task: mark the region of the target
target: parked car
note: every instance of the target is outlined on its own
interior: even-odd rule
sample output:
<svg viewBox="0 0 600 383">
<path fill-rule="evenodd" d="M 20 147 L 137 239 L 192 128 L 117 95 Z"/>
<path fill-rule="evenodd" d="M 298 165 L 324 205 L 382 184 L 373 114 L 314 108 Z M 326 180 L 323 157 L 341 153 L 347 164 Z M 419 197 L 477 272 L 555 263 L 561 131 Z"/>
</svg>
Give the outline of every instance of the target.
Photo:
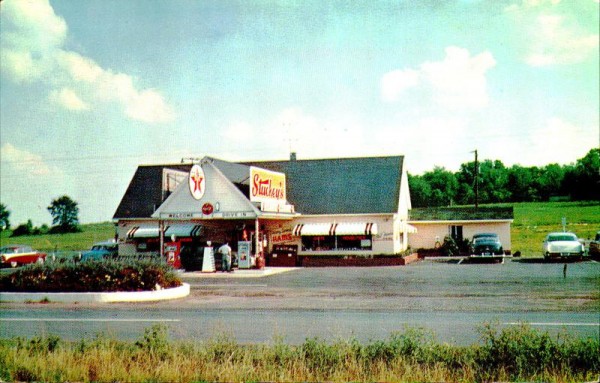
<svg viewBox="0 0 600 383">
<path fill-rule="evenodd" d="M 504 252 L 502 244 L 497 234 L 493 233 L 479 233 L 474 235 L 472 240 L 471 247 L 470 251 L 472 256 L 487 256 L 504 255 Z"/>
<path fill-rule="evenodd" d="M 111 241 L 101 242 L 93 244 L 90 250 L 82 253 L 81 261 L 95 260 L 97 261 L 105 259 L 114 259 L 118 257 L 118 243 Z"/>
<path fill-rule="evenodd" d="M 563 232 L 557 232 L 553 233 L 549 233 L 543 243 L 543 254 L 545 259 L 556 258 L 582 258 L 584 254 L 584 245 L 580 242 L 575 234 Z"/>
<path fill-rule="evenodd" d="M 590 242 L 588 251 L 588 255 L 593 258 L 600 258 L 600 232 L 599 230 L 596 234 L 595 239 Z"/>
<path fill-rule="evenodd" d="M 0 248 L 0 258 L 2 267 L 15 267 L 26 264 L 35 263 L 35 262 L 42 263 L 45 261 L 47 254 L 32 249 L 31 246 L 23 245 L 8 245 Z"/>
</svg>

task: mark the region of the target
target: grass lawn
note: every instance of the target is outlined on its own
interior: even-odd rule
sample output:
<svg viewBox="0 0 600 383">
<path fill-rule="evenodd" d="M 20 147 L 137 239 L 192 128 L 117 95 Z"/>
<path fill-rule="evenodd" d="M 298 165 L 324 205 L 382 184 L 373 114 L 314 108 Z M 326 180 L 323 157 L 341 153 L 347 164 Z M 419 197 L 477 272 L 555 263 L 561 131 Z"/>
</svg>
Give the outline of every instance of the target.
<svg viewBox="0 0 600 383">
<path fill-rule="evenodd" d="M 10 237 L 10 232 L 3 232 L 0 236 L 0 244 L 3 246 L 9 244 L 16 244 L 31 245 L 34 249 L 47 252 L 54 251 L 77 251 L 89 249 L 93 243 L 113 239 L 115 234 L 115 227 L 113 223 L 109 222 L 89 224 L 82 225 L 82 232 L 78 233 L 36 235 L 28 236 Z"/>
<path fill-rule="evenodd" d="M 567 223 L 566 227 L 567 231 L 575 233 L 579 238 L 590 239 L 594 237 L 597 231 L 600 231 L 600 202 L 555 202 L 533 203 L 521 203 L 511 204 L 514 208 L 514 220 L 511 231 L 512 237 L 512 252 L 521 251 L 523 256 L 542 256 L 542 243 L 545 237 L 549 232 L 562 231 L 562 217 L 566 218 Z M 505 204 L 502 206 L 511 206 Z"/>
</svg>

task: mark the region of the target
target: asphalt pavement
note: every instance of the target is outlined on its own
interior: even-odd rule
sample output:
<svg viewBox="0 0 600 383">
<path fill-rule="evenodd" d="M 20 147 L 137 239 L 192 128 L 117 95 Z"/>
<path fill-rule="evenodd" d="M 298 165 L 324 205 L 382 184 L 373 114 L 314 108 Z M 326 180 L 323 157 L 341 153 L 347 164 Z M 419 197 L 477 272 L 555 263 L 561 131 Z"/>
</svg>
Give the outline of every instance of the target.
<svg viewBox="0 0 600 383">
<path fill-rule="evenodd" d="M 0 338 L 54 334 L 74 340 L 102 333 L 122 339 L 138 339 L 151 324 L 163 323 L 169 327 L 171 336 L 176 339 L 203 340 L 225 333 L 244 343 L 264 343 L 280 337 L 291 343 L 300 343 L 311 336 L 331 340 L 354 337 L 360 340 L 385 339 L 394 331 L 402 331 L 408 327 L 422 327 L 434 332 L 440 341 L 462 344 L 477 342 L 479 338 L 478 328 L 487 321 L 503 326 L 513 326 L 526 321 L 536 328 L 553 333 L 561 332 L 579 337 L 599 337 L 600 287 L 600 262 L 568 263 L 565 275 L 564 264 L 509 261 L 495 265 L 464 265 L 446 259 L 428 260 L 407 266 L 351 268 L 303 268 L 251 278 L 242 278 L 242 273 L 207 275 L 184 273 L 182 279 L 191 285 L 191 294 L 185 298 L 166 302 L 99 304 L 0 304 Z"/>
</svg>

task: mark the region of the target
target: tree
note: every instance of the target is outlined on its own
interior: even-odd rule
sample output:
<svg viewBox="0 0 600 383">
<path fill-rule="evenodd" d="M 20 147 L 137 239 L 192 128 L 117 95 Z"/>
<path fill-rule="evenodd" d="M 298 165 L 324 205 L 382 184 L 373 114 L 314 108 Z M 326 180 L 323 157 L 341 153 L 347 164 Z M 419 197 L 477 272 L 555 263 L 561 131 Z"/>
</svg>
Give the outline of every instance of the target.
<svg viewBox="0 0 600 383">
<path fill-rule="evenodd" d="M 30 235 L 34 234 L 34 227 L 32 222 L 30 219 L 26 222 L 28 223 L 18 225 L 11 233 L 11 237 L 23 236 Z"/>
<path fill-rule="evenodd" d="M 537 191 L 534 187 L 535 174 L 539 171 L 536 167 L 531 167 L 527 168 L 519 165 L 513 165 L 508 171 L 508 188 L 511 192 L 510 201 L 515 202 L 526 202 L 537 201 L 539 198 Z"/>
<path fill-rule="evenodd" d="M 507 188 L 508 180 L 508 171 L 502 162 L 498 160 L 484 160 L 479 167 L 479 192 L 480 202 L 487 203 L 495 203 L 509 201 L 510 193 Z"/>
<path fill-rule="evenodd" d="M 414 207 L 425 207 L 429 206 L 429 202 L 431 197 L 431 188 L 428 182 L 424 180 L 422 176 L 414 175 L 414 176 L 409 173 L 408 176 L 408 181 L 410 190 L 411 198 L 411 205 Z"/>
<path fill-rule="evenodd" d="M 65 195 L 52 201 L 51 205 L 47 208 L 53 218 L 53 224 L 57 225 L 50 230 L 54 233 L 80 232 L 78 215 L 79 211 L 77 202 L 74 201 L 69 197 Z"/>
<path fill-rule="evenodd" d="M 0 232 L 10 229 L 10 223 L 9 219 L 10 215 L 10 211 L 7 209 L 6 205 L 0 203 Z"/>
<path fill-rule="evenodd" d="M 563 183 L 565 190 L 570 193 L 574 200 L 600 200 L 600 149 L 592 149 L 582 158 L 578 160 L 575 166 L 565 171 L 565 175 Z"/>
<path fill-rule="evenodd" d="M 456 198 L 457 191 L 459 186 L 455 175 L 451 172 L 442 167 L 435 166 L 433 171 L 427 172 L 423 175 L 423 179 L 430 185 L 431 190 L 431 194 L 428 205 L 432 206 L 448 206 L 453 204 Z"/>
</svg>

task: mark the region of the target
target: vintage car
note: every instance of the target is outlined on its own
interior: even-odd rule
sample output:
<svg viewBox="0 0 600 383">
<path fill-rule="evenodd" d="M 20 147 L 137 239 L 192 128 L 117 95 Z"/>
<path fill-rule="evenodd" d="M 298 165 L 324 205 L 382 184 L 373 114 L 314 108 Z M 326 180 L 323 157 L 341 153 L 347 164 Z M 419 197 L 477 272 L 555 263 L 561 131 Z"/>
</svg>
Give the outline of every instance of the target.
<svg viewBox="0 0 600 383">
<path fill-rule="evenodd" d="M 500 256 L 504 255 L 504 252 L 502 244 L 497 234 L 493 233 L 479 233 L 474 235 L 472 240 L 471 247 L 470 251 L 472 256 Z"/>
<path fill-rule="evenodd" d="M 582 258 L 584 254 L 584 245 L 580 242 L 575 234 L 564 232 L 554 232 L 547 235 L 543 243 L 543 254 L 545 259 L 556 258 Z"/>
<path fill-rule="evenodd" d="M 589 244 L 588 254 L 591 258 L 596 259 L 600 258 L 600 231 L 596 233 L 595 237 Z"/>
<path fill-rule="evenodd" d="M 93 244 L 91 249 L 82 253 L 81 260 L 82 261 L 94 260 L 97 261 L 105 259 L 112 259 L 117 258 L 118 254 L 118 244 L 113 241 L 108 241 L 106 242 L 101 242 Z"/>
<path fill-rule="evenodd" d="M 35 263 L 35 262 L 42 263 L 46 260 L 47 253 L 39 252 L 26 245 L 8 245 L 0 248 L 0 259 L 2 267 L 15 267 L 26 264 Z"/>
</svg>

